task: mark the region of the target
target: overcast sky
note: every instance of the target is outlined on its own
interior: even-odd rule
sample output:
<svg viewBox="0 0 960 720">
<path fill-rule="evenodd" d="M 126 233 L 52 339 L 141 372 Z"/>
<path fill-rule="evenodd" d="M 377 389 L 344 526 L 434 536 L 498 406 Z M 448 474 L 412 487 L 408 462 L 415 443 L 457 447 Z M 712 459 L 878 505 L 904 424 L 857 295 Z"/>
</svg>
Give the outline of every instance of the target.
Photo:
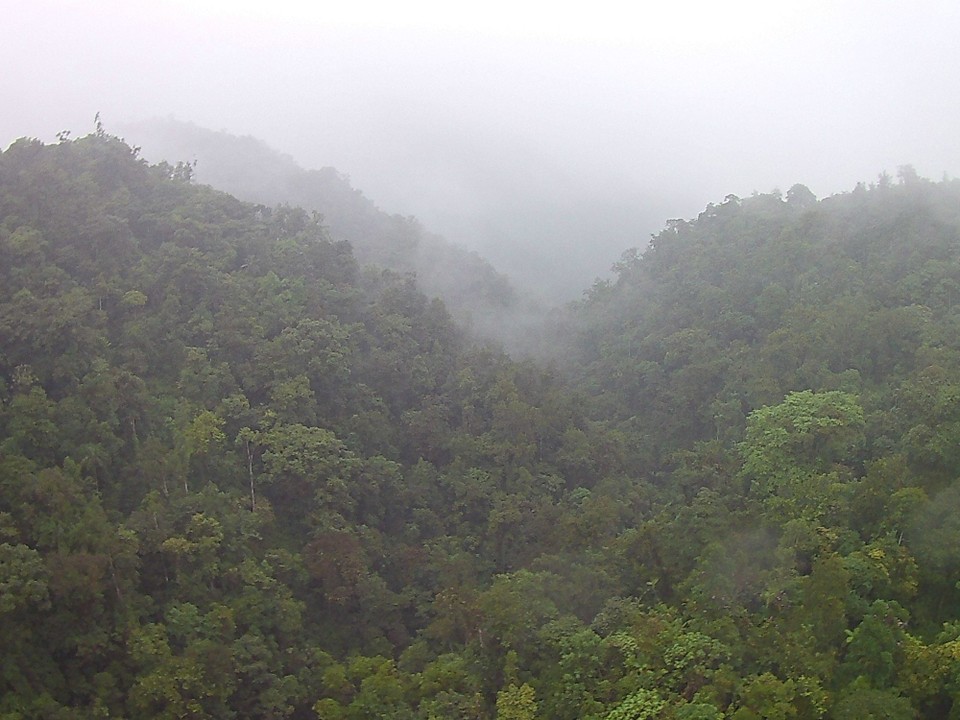
<svg viewBox="0 0 960 720">
<path fill-rule="evenodd" d="M 504 269 L 548 273 L 575 295 L 628 247 L 641 245 L 670 218 L 695 216 L 708 202 L 805 183 L 819 196 L 840 192 L 908 162 L 927 178 L 960 175 L 960 7 L 956 0 L 899 2 L 666 2 L 661 10 L 627 9 L 628 3 L 590 2 L 565 10 L 562 3 L 484 2 L 465 12 L 454 2 L 255 3 L 154 0 L 149 3 L 6 0 L 0 46 L 0 147 L 25 134 L 51 142 L 59 130 L 88 133 L 99 110 L 109 133 L 113 123 L 170 115 L 212 129 L 254 135 L 308 167 L 335 166 L 387 211 L 416 215 L 432 228 L 484 252 Z"/>
</svg>

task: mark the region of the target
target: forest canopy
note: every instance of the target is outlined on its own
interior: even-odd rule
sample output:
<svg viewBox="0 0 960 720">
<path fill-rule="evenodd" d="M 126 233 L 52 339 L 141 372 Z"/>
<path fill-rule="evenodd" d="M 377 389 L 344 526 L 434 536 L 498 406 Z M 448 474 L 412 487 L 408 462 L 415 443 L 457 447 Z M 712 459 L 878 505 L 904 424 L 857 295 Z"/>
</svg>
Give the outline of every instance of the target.
<svg viewBox="0 0 960 720">
<path fill-rule="evenodd" d="M 503 718 L 685 719 L 950 717 L 960 712 L 960 525 L 960 404 L 960 181 L 929 182 L 908 171 L 821 201 L 803 187 L 710 205 L 696 220 L 671 220 L 647 248 L 624 255 L 612 280 L 598 283 L 549 324 L 555 336 L 553 363 L 523 362 L 475 341 L 408 273 L 360 261 L 319 215 L 292 206 L 251 204 L 193 182 L 190 164 L 148 164 L 126 143 L 102 132 L 52 145 L 24 138 L 0 157 L 0 718 Z"/>
</svg>

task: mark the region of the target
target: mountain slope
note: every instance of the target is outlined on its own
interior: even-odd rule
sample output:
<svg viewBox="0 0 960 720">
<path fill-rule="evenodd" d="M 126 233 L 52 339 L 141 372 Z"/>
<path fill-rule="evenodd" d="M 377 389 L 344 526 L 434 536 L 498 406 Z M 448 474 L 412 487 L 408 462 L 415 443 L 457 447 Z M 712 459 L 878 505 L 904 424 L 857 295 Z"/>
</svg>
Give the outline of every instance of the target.
<svg viewBox="0 0 960 720">
<path fill-rule="evenodd" d="M 616 281 L 596 285 L 576 310 L 579 331 L 569 353 L 576 358 L 578 377 L 604 404 L 605 416 L 634 421 L 660 450 L 714 437 L 736 436 L 750 410 L 781 400 L 789 390 L 844 389 L 869 393 L 886 392 L 931 364 L 953 366 L 954 287 L 959 280 L 960 181 L 924 181 L 907 172 L 901 185 L 882 184 L 818 201 L 803 186 L 795 186 L 784 199 L 775 194 L 741 199 L 731 196 L 690 221 L 672 221 L 643 254 L 627 254 L 618 265 Z M 889 394 L 879 402 L 894 403 Z"/>
<path fill-rule="evenodd" d="M 418 287 L 427 295 L 441 298 L 454 317 L 481 338 L 498 340 L 522 354 L 536 350 L 535 336 L 544 312 L 530 297 L 514 288 L 509 281 L 480 256 L 427 231 L 415 218 L 386 214 L 335 169 L 304 170 L 290 157 L 277 152 L 255 138 L 234 136 L 167 119 L 127 125 L 123 131 L 142 147 L 146 157 L 156 160 L 196 162 L 196 179 L 242 199 L 271 206 L 287 203 L 320 213 L 333 238 L 348 241 L 361 264 L 369 264 L 416 276 Z"/>
<path fill-rule="evenodd" d="M 567 569 L 590 574 L 565 535 L 563 519 L 578 483 L 565 477 L 597 454 L 576 450 L 581 438 L 605 439 L 603 428 L 584 419 L 579 403 L 547 372 L 490 350 L 472 349 L 438 300 L 429 300 L 405 277 L 382 269 L 361 269 L 347 243 L 332 241 L 322 226 L 301 209 L 254 206 L 189 181 L 190 166 L 148 165 L 122 142 L 101 133 L 55 146 L 24 139 L 0 154 L 0 634 L 4 639 L 0 714 L 28 717 L 312 717 L 315 702 L 355 704 L 351 714 L 380 715 L 377 696 L 345 688 L 338 671 L 366 685 L 406 649 L 444 675 L 451 645 L 474 640 L 487 620 L 457 607 L 480 602 L 495 574 L 527 568 L 539 557 L 552 558 L 557 579 Z M 413 702 L 429 716 L 453 707 L 488 709 L 501 681 L 475 668 L 424 687 Z M 565 609 L 600 606 L 600 595 L 559 592 L 553 602 Z M 612 486 L 597 496 L 612 495 L 623 469 L 609 457 L 600 463 Z M 584 477 L 593 486 L 606 477 Z"/>
<path fill-rule="evenodd" d="M 711 206 L 696 220 L 671 222 L 643 255 L 625 256 L 615 282 L 596 284 L 566 327 L 568 383 L 542 368 L 468 343 L 438 300 L 427 299 L 407 276 L 359 264 L 350 250 L 304 210 L 250 204 L 190 182 L 191 166 L 149 165 L 124 143 L 100 133 L 58 146 L 19 140 L 0 159 L 0 716 L 34 718 L 432 718 L 684 719 L 949 717 L 957 712 L 960 545 L 960 348 L 956 292 L 960 285 L 960 188 L 956 182 L 930 183 L 911 175 L 818 202 L 802 188 Z"/>
</svg>

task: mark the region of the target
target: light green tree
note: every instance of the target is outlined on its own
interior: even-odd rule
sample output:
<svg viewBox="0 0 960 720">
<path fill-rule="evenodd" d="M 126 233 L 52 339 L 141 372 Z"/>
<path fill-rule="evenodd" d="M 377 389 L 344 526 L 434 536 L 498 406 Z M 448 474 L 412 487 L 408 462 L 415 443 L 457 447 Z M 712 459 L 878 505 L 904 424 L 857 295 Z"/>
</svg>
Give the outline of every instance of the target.
<svg viewBox="0 0 960 720">
<path fill-rule="evenodd" d="M 497 720 L 535 720 L 537 713 L 537 704 L 534 690 L 527 682 L 519 686 L 512 683 L 499 691 L 496 699 Z"/>
<path fill-rule="evenodd" d="M 841 484 L 850 476 L 850 469 L 842 463 L 851 457 L 852 450 L 862 443 L 864 422 L 863 410 L 855 396 L 841 391 L 822 392 L 802 391 L 789 394 L 782 403 L 757 409 L 748 417 L 745 440 L 739 445 L 743 462 L 742 474 L 750 483 L 750 494 L 761 502 L 767 510 L 784 521 L 797 517 L 817 521 L 836 511 L 841 501 Z"/>
</svg>

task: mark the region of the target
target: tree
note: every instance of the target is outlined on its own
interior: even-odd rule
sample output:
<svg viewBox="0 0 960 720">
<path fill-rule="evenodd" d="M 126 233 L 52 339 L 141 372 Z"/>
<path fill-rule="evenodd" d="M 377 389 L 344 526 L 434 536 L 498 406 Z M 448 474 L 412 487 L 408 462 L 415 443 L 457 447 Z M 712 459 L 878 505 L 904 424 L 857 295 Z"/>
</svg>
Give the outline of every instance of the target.
<svg viewBox="0 0 960 720">
<path fill-rule="evenodd" d="M 278 424 L 262 434 L 264 478 L 269 482 L 268 488 L 274 507 L 281 509 L 294 521 L 303 522 L 312 510 L 317 510 L 316 523 L 336 528 L 352 513 L 353 501 L 349 494 L 348 480 L 356 459 L 331 430 L 295 424 Z"/>
<path fill-rule="evenodd" d="M 639 689 L 622 700 L 606 715 L 605 720 L 653 720 L 659 717 L 668 704 L 655 691 L 644 689 Z"/>
<path fill-rule="evenodd" d="M 863 442 L 864 413 L 855 396 L 839 391 L 820 392 L 802 391 L 789 394 L 782 403 L 757 409 L 748 417 L 745 441 L 740 445 L 744 478 L 750 482 L 750 493 L 783 520 L 799 516 L 817 520 L 835 512 L 841 500 L 840 483 L 850 477 L 852 468 L 841 463 L 851 459 L 852 451 Z"/>
<path fill-rule="evenodd" d="M 511 684 L 497 692 L 496 707 L 496 720 L 535 720 L 537 716 L 537 703 L 534 689 L 527 682 L 519 686 Z"/>
<path fill-rule="evenodd" d="M 799 209 L 806 209 L 814 206 L 817 202 L 817 198 L 805 185 L 799 184 L 795 184 L 786 192 L 786 201 L 789 205 L 797 207 Z"/>
<path fill-rule="evenodd" d="M 860 678 L 842 691 L 830 715 L 837 720 L 913 720 L 918 716 L 909 699 L 902 696 L 893 688 L 875 688 L 864 678 Z"/>
</svg>

